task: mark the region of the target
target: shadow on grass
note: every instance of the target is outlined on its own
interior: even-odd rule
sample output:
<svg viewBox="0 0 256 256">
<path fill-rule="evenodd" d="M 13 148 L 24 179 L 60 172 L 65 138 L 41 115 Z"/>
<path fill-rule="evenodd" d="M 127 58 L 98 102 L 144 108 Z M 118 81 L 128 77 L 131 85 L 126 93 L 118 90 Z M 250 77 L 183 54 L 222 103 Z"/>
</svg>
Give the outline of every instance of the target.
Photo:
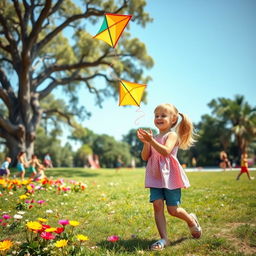
<svg viewBox="0 0 256 256">
<path fill-rule="evenodd" d="M 119 240 L 118 242 L 112 243 L 105 240 L 98 243 L 97 246 L 98 246 L 105 249 L 110 250 L 114 252 L 119 252 L 123 251 L 128 252 L 135 252 L 141 250 L 145 251 L 146 250 L 150 250 L 151 245 L 155 242 L 157 241 L 155 240 L 142 239 L 136 238 L 131 238 L 133 239 L 123 240 Z M 172 241 L 170 242 L 170 246 L 174 246 L 181 243 L 186 240 L 190 238 L 186 237 L 183 237 L 179 239 L 174 241 Z"/>
<path fill-rule="evenodd" d="M 91 171 L 87 171 L 86 169 L 78 168 L 70 168 L 65 169 L 59 168 L 55 168 L 53 169 L 47 169 L 45 172 L 48 178 L 49 177 L 55 177 L 53 178 L 60 177 L 65 178 L 82 177 L 94 177 L 100 175 L 97 173 L 95 173 Z"/>
</svg>

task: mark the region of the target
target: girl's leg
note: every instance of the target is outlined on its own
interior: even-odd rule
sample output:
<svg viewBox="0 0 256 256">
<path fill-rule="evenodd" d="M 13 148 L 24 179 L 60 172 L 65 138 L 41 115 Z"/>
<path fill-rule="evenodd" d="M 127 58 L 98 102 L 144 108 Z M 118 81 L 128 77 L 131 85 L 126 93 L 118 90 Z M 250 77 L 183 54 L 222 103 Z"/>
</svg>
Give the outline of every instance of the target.
<svg viewBox="0 0 256 256">
<path fill-rule="evenodd" d="M 236 180 L 240 180 L 239 179 L 242 174 L 242 172 L 240 172 L 237 177 Z"/>
<path fill-rule="evenodd" d="M 183 220 L 187 223 L 189 227 L 193 227 L 197 225 L 197 224 L 192 216 L 186 212 L 186 210 L 180 207 L 176 206 L 167 206 L 167 211 L 168 209 L 169 214 L 173 216 Z"/>
<path fill-rule="evenodd" d="M 21 179 L 23 180 L 25 176 L 25 171 L 21 171 Z"/>
<path fill-rule="evenodd" d="M 160 199 L 153 201 L 154 213 L 155 221 L 159 234 L 161 238 L 162 239 L 163 239 L 167 242 L 168 242 L 168 238 L 166 228 L 166 221 L 164 213 L 164 200 Z"/>
</svg>

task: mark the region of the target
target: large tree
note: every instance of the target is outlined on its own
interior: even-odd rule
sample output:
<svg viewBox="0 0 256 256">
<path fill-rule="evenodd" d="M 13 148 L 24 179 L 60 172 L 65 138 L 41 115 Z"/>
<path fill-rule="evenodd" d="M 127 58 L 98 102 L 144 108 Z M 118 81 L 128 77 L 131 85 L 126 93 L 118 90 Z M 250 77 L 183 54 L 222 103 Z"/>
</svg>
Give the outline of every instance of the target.
<svg viewBox="0 0 256 256">
<path fill-rule="evenodd" d="M 153 63 L 152 59 L 147 53 L 145 45 L 137 38 L 131 38 L 127 30 L 123 33 L 115 52 L 105 43 L 92 37 L 86 30 L 90 24 L 95 24 L 97 20 L 107 12 L 133 15 L 132 24 L 139 24 L 143 26 L 151 20 L 148 14 L 143 11 L 146 4 L 144 0 L 125 0 L 121 1 L 107 0 L 80 0 L 78 5 L 69 0 L 0 0 L 0 97 L 6 109 L 5 114 L 0 113 L 0 134 L 9 149 L 11 157 L 16 157 L 18 151 L 25 150 L 30 157 L 34 150 L 34 141 L 36 137 L 36 130 L 43 115 L 55 114 L 64 117 L 70 122 L 70 116 L 83 113 L 78 104 L 78 89 L 84 85 L 88 92 L 95 95 L 96 103 L 100 105 L 105 96 L 116 96 L 118 85 L 117 81 L 119 77 L 132 81 L 146 83 L 149 78 L 143 75 L 143 69 L 151 67 Z M 50 94 L 55 92 L 57 87 L 62 87 L 65 93 L 70 96 L 69 110 L 64 113 L 59 110 L 57 105 L 52 109 L 45 109 L 40 102 Z M 99 27 L 95 27 L 96 32 Z"/>
<path fill-rule="evenodd" d="M 240 157 L 241 153 L 247 151 L 250 143 L 255 142 L 256 138 L 256 107 L 249 106 L 249 104 L 242 95 L 236 95 L 234 99 L 222 98 L 215 99 L 210 102 L 209 105 L 212 109 L 212 113 L 216 115 L 218 119 L 225 123 L 227 128 L 229 128 L 233 134 L 235 138 L 236 148 L 237 146 L 236 154 Z"/>
</svg>

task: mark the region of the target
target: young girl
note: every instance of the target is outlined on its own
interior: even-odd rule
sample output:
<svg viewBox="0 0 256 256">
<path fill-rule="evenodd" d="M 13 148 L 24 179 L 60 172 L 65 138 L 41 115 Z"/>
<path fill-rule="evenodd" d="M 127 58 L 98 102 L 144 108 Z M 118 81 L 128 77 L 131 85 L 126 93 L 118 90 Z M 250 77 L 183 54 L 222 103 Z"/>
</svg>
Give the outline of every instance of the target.
<svg viewBox="0 0 256 256">
<path fill-rule="evenodd" d="M 154 122 L 159 131 L 159 135 L 153 136 L 152 130 L 148 131 L 142 129 L 138 129 L 137 134 L 139 140 L 143 142 L 143 148 L 141 154 L 142 159 L 147 161 L 145 183 L 145 187 L 150 189 L 150 200 L 153 204 L 156 225 L 161 239 L 154 243 L 151 247 L 152 250 L 161 250 L 169 244 L 166 227 L 166 221 L 164 213 L 164 200 L 166 201 L 167 209 L 169 214 L 185 221 L 187 224 L 193 237 L 198 238 L 202 235 L 202 230 L 194 213 L 188 214 L 183 208 L 179 207 L 181 200 L 181 188 L 186 188 L 190 186 L 188 179 L 176 156 L 179 147 L 183 149 L 186 149 L 192 145 L 194 141 L 193 136 L 193 125 L 184 114 L 179 113 L 175 106 L 168 104 L 162 104 L 157 106 L 154 112 L 155 115 Z M 177 131 L 171 131 L 173 127 Z M 178 122 L 180 116 L 181 121 Z"/>
<path fill-rule="evenodd" d="M 20 175 L 22 180 L 24 179 L 25 175 L 25 167 L 27 167 L 27 163 L 28 164 L 26 160 L 26 153 L 24 152 L 20 152 L 17 157 L 17 168 L 19 172 L 19 176 Z"/>
<path fill-rule="evenodd" d="M 241 168 L 240 172 L 237 177 L 237 180 L 239 180 L 240 176 L 244 173 L 246 173 L 248 177 L 249 180 L 253 180 L 254 178 L 255 177 L 251 177 L 249 172 L 248 165 L 248 156 L 246 152 L 244 152 L 243 154 L 242 152 L 241 159 Z"/>
<path fill-rule="evenodd" d="M 29 172 L 31 173 L 30 178 L 34 178 L 41 170 L 42 169 L 44 169 L 44 167 L 40 162 L 35 154 L 33 154 L 31 160 L 29 162 Z M 37 169 L 35 168 L 38 168 L 38 172 L 37 174 Z"/>
</svg>

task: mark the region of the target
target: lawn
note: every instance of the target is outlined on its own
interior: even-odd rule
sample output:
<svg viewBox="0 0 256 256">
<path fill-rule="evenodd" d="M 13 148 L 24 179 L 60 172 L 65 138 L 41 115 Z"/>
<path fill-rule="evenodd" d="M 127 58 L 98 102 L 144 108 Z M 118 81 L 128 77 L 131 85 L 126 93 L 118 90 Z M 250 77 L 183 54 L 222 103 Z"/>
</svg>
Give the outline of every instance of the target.
<svg viewBox="0 0 256 256">
<path fill-rule="evenodd" d="M 190 256 L 227 255 L 256 255 L 256 180 L 249 181 L 244 174 L 239 181 L 235 180 L 237 172 L 191 172 L 187 173 L 192 186 L 188 190 L 183 190 L 182 205 L 187 211 L 196 213 L 203 229 L 203 235 L 199 240 L 192 239 L 184 222 L 171 216 L 167 217 L 169 236 L 172 245 L 160 252 L 150 252 L 149 247 L 159 237 L 154 222 L 152 206 L 148 201 L 148 190 L 144 188 L 144 169 L 121 169 L 117 172 L 113 169 L 104 169 L 96 170 L 73 168 L 55 168 L 47 171 L 47 175 L 55 181 L 61 178 L 65 179 L 56 183 L 48 184 L 34 183 L 33 190 L 27 184 L 5 187 L 3 179 L 0 183 L 0 220 L 2 216 L 0 231 L 0 240 L 10 240 L 13 244 L 9 250 L 2 251 L 2 255 L 142 255 L 186 255 Z M 51 227 L 62 227 L 58 220 L 68 220 L 72 223 L 66 226 L 62 234 L 54 234 L 55 238 L 49 240 L 41 237 L 26 226 L 27 222 L 38 221 L 38 218 L 44 218 L 39 221 L 45 221 Z M 67 240 L 67 246 L 56 246 L 56 240 Z M 107 241 L 112 236 L 118 236 L 119 240 L 115 242 Z M 80 240 L 75 236 L 80 234 L 89 238 Z M 4 219 L 2 215 L 9 215 L 11 219 Z M 22 219 L 14 219 L 15 215 L 22 216 Z M 252 177 L 256 174 L 252 171 Z M 21 197 L 26 194 L 27 198 Z"/>
</svg>

